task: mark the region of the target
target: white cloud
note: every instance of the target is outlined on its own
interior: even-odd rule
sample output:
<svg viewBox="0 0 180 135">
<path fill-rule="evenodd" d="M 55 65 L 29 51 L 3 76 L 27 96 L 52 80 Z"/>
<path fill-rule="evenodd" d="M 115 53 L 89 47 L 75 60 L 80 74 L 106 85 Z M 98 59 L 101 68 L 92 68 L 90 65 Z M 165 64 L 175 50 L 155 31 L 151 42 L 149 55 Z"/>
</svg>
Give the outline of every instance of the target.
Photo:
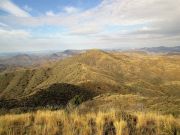
<svg viewBox="0 0 180 135">
<path fill-rule="evenodd" d="M 24 8 L 24 10 L 28 11 L 26 12 L 31 12 L 32 10 L 32 8 L 27 5 L 26 5 L 22 8 Z"/>
<path fill-rule="evenodd" d="M 38 27 L 38 26 L 46 24 L 53 26 L 63 26 L 69 29 L 64 36 L 61 40 L 53 41 L 56 39 L 48 40 L 47 43 L 53 42 L 57 44 L 60 43 L 71 45 L 71 46 L 80 44 L 83 45 L 85 44 L 90 46 L 97 47 L 102 45 L 106 48 L 107 46 L 111 45 L 111 47 L 116 46 L 118 47 L 126 45 L 135 47 L 144 45 L 148 46 L 167 45 L 176 45 L 180 44 L 180 26 L 179 28 L 180 20 L 180 0 L 103 0 L 99 5 L 93 8 L 83 11 L 77 9 L 73 7 L 65 7 L 62 13 L 55 13 L 51 11 L 46 12 L 45 15 L 37 17 L 29 17 L 25 18 L 19 17 L 12 17 L 0 16 L 1 22 L 9 25 L 13 25 L 13 27 L 30 26 Z M 117 26 L 117 30 L 110 32 L 107 29 L 108 26 Z M 55 36 L 51 32 L 51 37 Z M 32 43 L 36 44 L 34 40 Z M 69 43 L 70 40 L 73 43 Z"/>
<path fill-rule="evenodd" d="M 46 12 L 46 16 L 56 16 L 56 14 L 52 11 L 51 10 Z"/>
<path fill-rule="evenodd" d="M 76 8 L 71 6 L 67 6 L 69 7 L 65 7 L 64 10 L 66 13 L 71 14 L 79 12 L 79 9 Z"/>
<path fill-rule="evenodd" d="M 9 0 L 1 0 L 0 3 L 0 10 L 2 10 L 10 14 L 11 15 L 13 15 L 19 17 L 28 17 L 31 15 L 25 11 Z"/>
<path fill-rule="evenodd" d="M 55 25 L 64 25 L 73 30 L 77 29 L 79 34 L 81 28 L 84 34 L 86 28 L 88 33 L 90 28 L 100 30 L 104 29 L 108 25 L 112 25 L 131 26 L 139 24 L 146 25 L 142 27 L 153 28 L 151 29 L 157 28 L 167 30 L 168 28 L 172 30 L 177 30 L 177 27 L 180 21 L 180 10 L 179 6 L 180 4 L 180 0 L 153 0 L 149 1 L 139 0 L 104 0 L 101 4 L 94 8 L 84 11 L 77 12 L 76 14 L 68 14 L 58 13 L 56 14 L 52 11 L 45 12 L 47 16 L 34 17 L 24 18 L 26 19 L 20 18 L 13 18 L 17 23 L 25 25 L 40 25 L 44 24 Z M 76 12 L 74 11 L 78 10 L 73 7 L 65 7 L 65 11 L 69 13 Z M 7 18 L 3 18 L 5 21 L 6 19 L 10 22 L 8 16 Z M 93 31 L 97 32 L 96 30 Z"/>
<path fill-rule="evenodd" d="M 1 39 L 5 39 L 10 38 L 8 39 L 17 38 L 29 38 L 30 37 L 30 33 L 26 32 L 28 31 L 20 30 L 14 30 L 0 29 L 0 35 Z"/>
<path fill-rule="evenodd" d="M 1 23 L 0 21 L 0 27 L 8 27 L 8 25 L 4 23 Z"/>
<path fill-rule="evenodd" d="M 78 13 L 79 11 L 80 10 L 76 8 L 71 6 L 67 6 L 69 7 L 64 7 L 63 9 L 63 13 L 61 12 L 55 13 L 51 10 L 48 11 L 44 14 L 47 16 L 52 17 L 61 17 L 62 15 L 65 16 L 65 14 L 69 14 L 67 15 Z M 51 18 L 53 19 L 55 18 Z"/>
</svg>

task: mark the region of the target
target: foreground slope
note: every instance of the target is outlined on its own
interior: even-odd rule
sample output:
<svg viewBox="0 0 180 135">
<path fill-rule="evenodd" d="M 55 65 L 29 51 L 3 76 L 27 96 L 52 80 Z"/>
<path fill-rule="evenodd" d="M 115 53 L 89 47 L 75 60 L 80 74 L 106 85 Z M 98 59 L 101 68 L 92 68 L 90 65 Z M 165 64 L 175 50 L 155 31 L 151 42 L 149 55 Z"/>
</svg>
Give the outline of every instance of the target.
<svg viewBox="0 0 180 135">
<path fill-rule="evenodd" d="M 84 114 L 77 112 L 78 111 L 68 113 L 63 110 L 57 111 L 39 111 L 35 113 L 29 113 L 17 115 L 10 115 L 0 116 L 0 134 L 3 135 L 26 135 L 24 134 L 33 135 L 91 135 L 179 135 L 180 131 L 180 124 L 178 120 L 173 117 L 169 115 L 165 116 L 151 113 L 135 113 L 131 114 L 123 112 L 119 112 L 115 110 L 110 110 L 107 112 L 103 112 L 93 113 L 91 112 Z"/>
</svg>

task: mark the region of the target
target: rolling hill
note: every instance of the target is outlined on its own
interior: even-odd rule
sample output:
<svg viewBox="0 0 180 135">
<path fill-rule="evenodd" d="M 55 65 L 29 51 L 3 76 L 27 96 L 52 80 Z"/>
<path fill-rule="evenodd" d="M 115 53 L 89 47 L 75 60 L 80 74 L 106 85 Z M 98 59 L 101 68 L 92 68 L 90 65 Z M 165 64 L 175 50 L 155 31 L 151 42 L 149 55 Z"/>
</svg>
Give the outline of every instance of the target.
<svg viewBox="0 0 180 135">
<path fill-rule="evenodd" d="M 110 99 L 111 102 L 115 101 L 116 98 L 125 98 L 122 96 L 131 95 L 133 96 L 125 97 L 127 100 L 134 99 L 134 105 L 130 106 L 130 110 L 135 110 L 137 105 L 141 103 L 145 110 L 156 110 L 161 111 L 166 113 L 170 113 L 174 112 L 178 115 L 180 107 L 179 94 L 180 96 L 180 57 L 176 55 L 175 56 L 161 55 L 149 55 L 144 53 L 112 52 L 107 52 L 99 50 L 90 50 L 85 53 L 79 54 L 72 57 L 67 58 L 63 60 L 55 62 L 50 65 L 38 68 L 26 69 L 22 69 L 11 72 L 4 72 L 0 74 L 0 96 L 2 100 L 8 102 L 13 99 L 14 100 L 20 100 L 20 98 L 24 102 L 38 96 L 36 95 L 38 91 L 45 91 L 49 88 L 55 84 L 60 84 L 67 83 L 76 87 L 81 87 L 85 92 L 91 92 L 94 97 L 101 95 L 104 95 L 103 98 L 94 98 L 91 100 L 84 103 L 85 105 L 90 106 L 94 108 L 98 107 L 98 103 L 97 106 L 92 106 L 89 104 L 94 104 L 100 100 L 102 104 L 108 98 L 108 94 L 112 95 L 116 94 L 114 98 Z M 168 104 L 165 104 L 164 100 L 168 101 Z M 126 104 L 125 100 L 121 100 Z M 61 106 L 61 103 L 57 104 Z M 59 89 L 61 92 L 61 87 Z M 44 99 L 39 99 L 43 101 Z M 69 102 L 67 100 L 66 104 Z M 88 97 L 92 98 L 92 96 Z"/>
</svg>

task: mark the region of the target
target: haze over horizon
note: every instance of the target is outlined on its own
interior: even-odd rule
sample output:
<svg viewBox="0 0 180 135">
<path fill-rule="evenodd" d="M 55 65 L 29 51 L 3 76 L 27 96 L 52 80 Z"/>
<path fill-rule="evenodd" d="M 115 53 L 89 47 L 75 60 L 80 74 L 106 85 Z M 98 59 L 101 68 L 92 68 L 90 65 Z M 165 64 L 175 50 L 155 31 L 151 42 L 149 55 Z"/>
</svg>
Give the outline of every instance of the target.
<svg viewBox="0 0 180 135">
<path fill-rule="evenodd" d="M 54 0 L 53 2 L 49 0 L 28 0 L 24 1 L 20 0 L 0 0 L 0 52 L 10 52 L 33 51 L 54 50 L 77 49 L 87 49 L 96 48 L 100 49 L 109 48 L 139 48 L 144 47 L 167 46 L 176 46 L 180 45 L 180 30 L 179 26 L 180 22 L 180 0 L 153 0 L 149 1 L 139 0 L 78 0 L 71 0 Z"/>
</svg>

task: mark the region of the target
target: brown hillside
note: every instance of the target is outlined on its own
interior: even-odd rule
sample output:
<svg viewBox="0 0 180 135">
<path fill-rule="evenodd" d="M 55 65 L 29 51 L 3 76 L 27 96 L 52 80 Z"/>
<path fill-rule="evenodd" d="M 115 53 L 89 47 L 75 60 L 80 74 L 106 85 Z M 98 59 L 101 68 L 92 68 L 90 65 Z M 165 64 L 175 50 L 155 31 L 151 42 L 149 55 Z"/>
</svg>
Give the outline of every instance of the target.
<svg viewBox="0 0 180 135">
<path fill-rule="evenodd" d="M 0 73 L 0 92 L 1 98 L 5 99 L 25 97 L 28 95 L 33 93 L 40 89 L 43 90 L 53 85 L 53 84 L 64 83 L 81 86 L 87 90 L 89 90 L 97 94 L 113 93 L 124 94 L 129 94 L 136 95 L 149 98 L 148 100 L 152 98 L 158 98 L 159 100 L 168 98 L 170 101 L 173 100 L 176 102 L 171 102 L 173 109 L 176 108 L 178 110 L 180 90 L 180 57 L 176 56 L 155 55 L 151 55 L 138 53 L 119 53 L 115 52 L 109 53 L 99 50 L 91 50 L 73 57 L 67 58 L 61 61 L 53 63 L 52 65 L 36 69 L 20 70 L 12 72 L 4 73 Z M 153 100 L 151 106 L 157 101 L 158 100 Z M 160 102 L 157 106 L 161 106 Z"/>
</svg>

